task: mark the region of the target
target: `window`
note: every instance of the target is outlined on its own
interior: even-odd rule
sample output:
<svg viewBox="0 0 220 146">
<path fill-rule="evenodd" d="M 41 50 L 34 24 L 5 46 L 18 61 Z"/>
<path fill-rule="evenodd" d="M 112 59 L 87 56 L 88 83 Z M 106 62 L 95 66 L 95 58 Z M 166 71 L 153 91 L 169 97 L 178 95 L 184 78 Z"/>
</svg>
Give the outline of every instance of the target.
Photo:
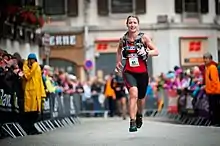
<svg viewBox="0 0 220 146">
<path fill-rule="evenodd" d="M 207 14 L 209 11 L 209 1 L 207 0 L 175 0 L 175 12 L 178 13 L 196 13 Z"/>
<path fill-rule="evenodd" d="M 44 0 L 43 2 L 43 6 L 45 14 L 48 15 L 60 15 L 65 14 L 65 1 L 63 0 Z"/>
<path fill-rule="evenodd" d="M 198 13 L 199 11 L 199 6 L 198 1 L 200 0 L 185 0 L 184 5 L 184 11 L 190 13 Z"/>
<path fill-rule="evenodd" d="M 108 16 L 110 13 L 115 14 L 125 14 L 130 13 L 141 14 L 145 14 L 146 12 L 146 0 L 97 0 L 98 15 L 99 14 L 101 16 Z"/>
<path fill-rule="evenodd" d="M 35 6 L 36 4 L 35 0 L 25 0 L 24 3 L 24 5 L 29 6 Z"/>
<path fill-rule="evenodd" d="M 110 4 L 111 12 L 111 13 L 115 14 L 120 13 L 133 13 L 133 0 L 111 0 L 111 6 Z"/>
</svg>

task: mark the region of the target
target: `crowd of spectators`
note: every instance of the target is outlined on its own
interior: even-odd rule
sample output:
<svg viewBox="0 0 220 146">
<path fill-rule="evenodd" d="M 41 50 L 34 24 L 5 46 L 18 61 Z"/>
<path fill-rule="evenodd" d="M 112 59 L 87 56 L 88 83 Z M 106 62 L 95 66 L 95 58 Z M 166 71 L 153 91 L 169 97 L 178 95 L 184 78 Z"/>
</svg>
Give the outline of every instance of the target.
<svg viewBox="0 0 220 146">
<path fill-rule="evenodd" d="M 29 54 L 27 60 L 21 58 L 21 56 L 17 53 L 12 55 L 3 50 L 0 50 L 0 89 L 4 89 L 4 92 L 8 94 L 16 94 L 18 98 L 18 104 L 21 112 L 26 112 L 41 111 L 40 107 L 40 103 L 37 103 L 36 109 L 25 109 L 29 103 L 25 103 L 25 97 L 28 97 L 30 93 L 25 92 L 25 90 L 32 90 L 24 87 L 24 80 L 27 86 L 27 78 L 33 73 L 33 66 L 37 67 L 39 66 L 40 75 L 42 83 L 37 84 L 39 92 L 41 94 L 35 93 L 42 99 L 46 97 L 50 94 L 77 94 L 80 98 L 79 102 L 76 103 L 77 111 L 88 111 L 89 114 L 96 116 L 100 116 L 100 111 L 109 110 L 109 116 L 122 115 L 120 109 L 122 105 L 117 104 L 118 99 L 116 97 L 115 90 L 112 86 L 112 82 L 115 78 L 115 74 L 108 75 L 103 79 L 96 77 L 91 78 L 88 81 L 80 82 L 76 76 L 68 73 L 63 70 L 59 70 L 58 68 L 53 68 L 48 65 L 39 65 L 35 54 Z M 205 65 L 197 66 L 186 69 L 176 66 L 174 67 L 173 71 L 169 71 L 168 73 L 161 73 L 161 75 L 150 79 L 146 95 L 148 100 L 150 97 L 157 98 L 157 107 L 161 110 L 164 104 L 164 100 L 159 93 L 162 90 L 176 90 L 179 96 L 190 93 L 193 105 L 197 102 L 193 98 L 198 96 L 201 90 L 203 90 L 209 98 L 208 102 L 209 106 L 210 115 L 214 115 L 211 120 L 216 123 L 220 123 L 217 114 L 219 111 L 219 99 L 220 89 L 217 64 L 212 59 L 212 55 L 208 53 L 203 56 L 204 57 Z M 126 89 L 122 86 L 121 90 L 124 90 L 125 96 L 129 98 Z M 35 85 L 30 82 L 30 88 Z M 128 100 L 125 100 L 126 104 Z M 40 88 L 44 90 L 43 92 Z"/>
<path fill-rule="evenodd" d="M 155 78 L 151 78 L 150 83 L 148 87 L 147 96 L 157 99 L 158 109 L 161 110 L 164 104 L 164 96 L 161 96 L 161 91 L 175 90 L 177 94 L 178 98 L 178 104 L 177 102 L 178 111 L 181 112 L 187 108 L 191 108 L 197 116 L 205 116 L 210 119 L 213 125 L 220 125 L 220 89 L 219 74 L 220 68 L 219 64 L 212 59 L 212 55 L 210 53 L 206 53 L 203 57 L 204 63 L 198 66 L 191 67 L 186 69 L 176 66 L 174 67 L 173 71 L 169 71 L 168 73 L 161 73 L 161 75 Z M 198 111 L 202 111 L 201 113 L 197 113 Z"/>
</svg>

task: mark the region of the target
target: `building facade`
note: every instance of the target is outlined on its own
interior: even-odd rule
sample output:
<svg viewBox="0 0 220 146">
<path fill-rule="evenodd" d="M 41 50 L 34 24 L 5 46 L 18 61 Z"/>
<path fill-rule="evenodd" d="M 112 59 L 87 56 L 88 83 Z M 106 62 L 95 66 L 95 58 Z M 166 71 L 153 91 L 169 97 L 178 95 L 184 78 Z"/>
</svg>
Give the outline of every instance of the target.
<svg viewBox="0 0 220 146">
<path fill-rule="evenodd" d="M 12 54 L 16 52 L 20 54 L 22 58 L 26 59 L 30 52 L 31 53 L 35 53 L 37 56 L 39 62 L 41 62 L 42 61 L 39 55 L 40 48 L 41 42 L 41 26 L 43 25 L 42 12 L 36 5 L 36 4 L 35 0 L 12 0 L 10 1 L 0 1 L 0 16 L 1 14 L 0 21 L 0 48 Z M 31 10 L 28 8 L 32 8 Z M 25 15 L 23 15 L 24 13 L 25 11 Z M 39 14 L 37 15 L 34 14 Z"/>
<path fill-rule="evenodd" d="M 219 23 L 220 9 L 220 4 L 219 0 L 135 0 L 86 0 L 82 1 L 78 0 L 46 0 L 42 1 L 38 0 L 38 4 L 43 6 L 46 13 L 51 22 L 44 26 L 43 31 L 49 34 L 75 32 L 82 31 L 84 40 L 83 40 L 82 44 L 85 54 L 84 59 L 93 61 L 93 67 L 90 73 L 94 75 L 97 70 L 103 70 L 105 75 L 113 71 L 115 66 L 115 55 L 119 38 L 125 33 L 126 29 L 125 21 L 127 16 L 135 14 L 140 17 L 140 30 L 150 36 L 155 44 L 159 48 L 160 55 L 149 60 L 150 74 L 157 75 L 172 69 L 176 65 L 187 67 L 197 65 L 202 63 L 202 54 L 208 51 L 212 53 L 215 60 L 218 60 L 218 51 L 220 48 L 220 27 Z M 66 54 L 60 54 L 55 58 L 63 58 L 61 57 Z"/>
</svg>

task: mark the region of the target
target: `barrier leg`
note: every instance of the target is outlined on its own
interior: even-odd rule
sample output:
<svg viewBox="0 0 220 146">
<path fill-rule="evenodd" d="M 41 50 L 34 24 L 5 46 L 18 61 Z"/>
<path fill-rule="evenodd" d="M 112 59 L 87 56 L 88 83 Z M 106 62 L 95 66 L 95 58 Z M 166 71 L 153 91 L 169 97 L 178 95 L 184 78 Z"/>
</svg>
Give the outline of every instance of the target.
<svg viewBox="0 0 220 146">
<path fill-rule="evenodd" d="M 50 120 L 48 120 L 48 122 L 52 127 L 53 129 L 57 129 L 56 128 Z"/>
<path fill-rule="evenodd" d="M 66 116 L 65 120 L 68 124 L 69 126 L 73 125 L 68 116 L 67 118 Z"/>
<path fill-rule="evenodd" d="M 59 128 L 63 126 L 59 124 L 57 120 L 54 120 L 54 122 L 57 126 Z"/>
<path fill-rule="evenodd" d="M 49 130 L 53 130 L 53 128 L 51 126 L 48 122 L 49 121 L 45 121 L 46 125 L 48 126 Z"/>
<path fill-rule="evenodd" d="M 68 124 L 65 120 L 66 119 L 62 119 L 61 121 L 65 127 L 69 125 Z"/>
<path fill-rule="evenodd" d="M 192 119 L 193 118 L 189 117 L 186 123 L 188 125 L 191 123 Z"/>
<path fill-rule="evenodd" d="M 16 131 L 19 135 L 20 136 L 22 137 L 27 135 L 27 134 L 23 129 L 18 123 L 5 123 L 2 127 L 8 134 L 14 138 L 18 137 L 14 134 L 16 133 L 14 133 Z M 13 130 L 12 128 L 16 129 L 15 130 L 13 133 Z M 12 127 L 10 127 L 11 125 Z"/>
<path fill-rule="evenodd" d="M 76 123 L 74 119 L 71 117 L 69 117 L 70 122 L 74 125 Z"/>
<path fill-rule="evenodd" d="M 74 116 L 76 123 L 80 124 L 81 123 L 78 116 Z"/>
<path fill-rule="evenodd" d="M 46 128 L 45 128 L 41 122 L 38 122 L 37 125 L 41 128 L 43 132 L 47 132 Z"/>
<path fill-rule="evenodd" d="M 64 125 L 64 126 L 68 126 L 69 125 L 66 121 L 64 117 L 61 121 Z"/>
<path fill-rule="evenodd" d="M 72 117 L 70 117 L 71 121 L 75 124 L 76 124 L 76 120 Z"/>
<path fill-rule="evenodd" d="M 64 127 L 63 122 L 62 124 L 60 120 L 57 120 L 57 122 L 61 125 L 59 126 Z"/>
<path fill-rule="evenodd" d="M 209 120 L 207 120 L 205 124 L 205 126 L 210 126 L 211 125 L 211 121 Z"/>
<path fill-rule="evenodd" d="M 182 120 L 182 124 L 185 124 L 187 120 L 187 117 L 184 117 Z"/>
<path fill-rule="evenodd" d="M 43 129 L 39 123 L 35 123 L 34 126 L 38 131 L 39 132 L 44 133 L 44 130 L 41 129 Z"/>
<path fill-rule="evenodd" d="M 21 124 L 15 123 L 13 125 L 19 133 L 21 136 L 27 136 L 27 134 L 20 125 Z"/>
<path fill-rule="evenodd" d="M 180 121 L 181 116 L 179 115 L 178 114 L 175 120 L 177 121 Z"/>
<path fill-rule="evenodd" d="M 5 124 L 5 125 L 10 132 L 11 134 L 12 132 L 13 137 L 16 138 L 16 136 L 9 127 L 8 124 Z"/>
<path fill-rule="evenodd" d="M 72 125 L 73 125 L 70 120 L 69 117 L 66 117 L 65 120 L 67 123 L 67 124 L 71 126 Z"/>
<path fill-rule="evenodd" d="M 40 122 L 42 126 L 43 127 L 45 127 L 43 128 L 47 131 L 46 132 L 50 131 L 48 129 L 42 121 Z"/>
<path fill-rule="evenodd" d="M 204 118 L 201 118 L 200 123 L 199 121 L 198 125 L 202 125 L 202 123 L 204 120 Z"/>
<path fill-rule="evenodd" d="M 200 122 L 201 118 L 199 116 L 195 124 L 198 125 Z"/>
<path fill-rule="evenodd" d="M 193 125 L 195 120 L 195 117 L 193 117 L 189 123 L 191 125 Z"/>
<path fill-rule="evenodd" d="M 9 134 L 12 138 L 16 138 L 16 137 L 12 131 L 10 129 L 10 127 L 9 129 L 6 125 L 6 128 L 3 124 L 2 128 L 5 132 Z"/>
<path fill-rule="evenodd" d="M 153 111 L 150 116 L 151 117 L 155 117 L 157 115 L 157 111 Z"/>
</svg>

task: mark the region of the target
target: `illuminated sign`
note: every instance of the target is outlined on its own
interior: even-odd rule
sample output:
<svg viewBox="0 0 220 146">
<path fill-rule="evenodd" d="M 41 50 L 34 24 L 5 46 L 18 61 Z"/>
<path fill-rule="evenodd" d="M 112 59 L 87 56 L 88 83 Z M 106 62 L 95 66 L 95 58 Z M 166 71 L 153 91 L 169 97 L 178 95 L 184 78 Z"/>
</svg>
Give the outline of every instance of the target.
<svg viewBox="0 0 220 146">
<path fill-rule="evenodd" d="M 49 45 L 52 46 L 61 46 L 70 45 L 68 46 L 72 45 L 75 45 L 76 43 L 76 36 L 74 35 L 57 35 L 55 36 L 50 36 L 50 40 Z"/>
</svg>

